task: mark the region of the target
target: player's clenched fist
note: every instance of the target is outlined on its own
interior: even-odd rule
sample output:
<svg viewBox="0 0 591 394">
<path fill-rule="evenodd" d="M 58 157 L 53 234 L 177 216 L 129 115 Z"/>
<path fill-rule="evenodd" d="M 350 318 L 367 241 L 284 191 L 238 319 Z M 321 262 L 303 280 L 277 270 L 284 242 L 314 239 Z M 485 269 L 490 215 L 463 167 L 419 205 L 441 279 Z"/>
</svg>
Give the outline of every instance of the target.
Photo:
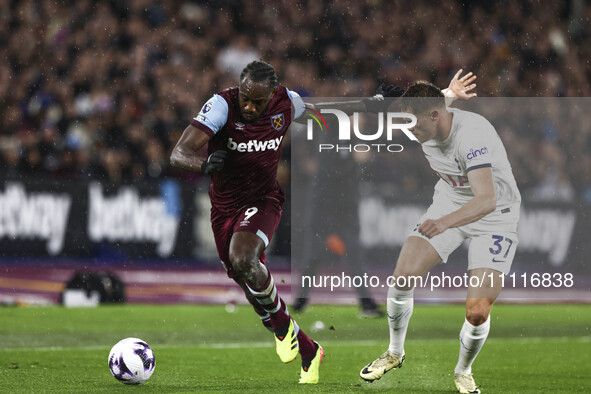
<svg viewBox="0 0 591 394">
<path fill-rule="evenodd" d="M 223 150 L 219 150 L 212 153 L 207 159 L 207 160 L 202 163 L 201 168 L 201 172 L 205 174 L 210 175 L 215 172 L 221 171 L 223 169 L 224 163 L 227 153 L 227 151 Z"/>
<path fill-rule="evenodd" d="M 444 232 L 448 227 L 440 220 L 433 220 L 429 219 L 424 221 L 418 229 L 419 233 L 420 233 L 428 238 L 432 238 L 434 236 Z"/>
</svg>

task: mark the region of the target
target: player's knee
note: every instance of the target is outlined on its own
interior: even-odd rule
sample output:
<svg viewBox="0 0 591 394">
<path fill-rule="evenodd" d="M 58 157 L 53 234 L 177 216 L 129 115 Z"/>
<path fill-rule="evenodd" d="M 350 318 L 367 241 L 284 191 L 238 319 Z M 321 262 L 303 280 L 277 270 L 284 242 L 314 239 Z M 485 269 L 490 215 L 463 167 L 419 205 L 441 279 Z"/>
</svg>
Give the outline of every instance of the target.
<svg viewBox="0 0 591 394">
<path fill-rule="evenodd" d="M 233 268 L 241 277 L 246 278 L 250 277 L 252 272 L 256 269 L 255 263 L 256 264 L 258 263 L 258 259 L 255 259 L 245 254 L 239 253 L 230 253 L 230 262 Z"/>
<path fill-rule="evenodd" d="M 490 312 L 490 306 L 488 302 L 482 302 L 474 303 L 467 308 L 466 313 L 466 320 L 474 326 L 478 326 L 486 322 Z"/>
<path fill-rule="evenodd" d="M 417 286 L 417 282 L 421 279 L 421 274 L 415 270 L 412 269 L 412 267 L 402 268 L 396 267 L 393 276 L 395 287 L 404 290 L 408 290 L 413 288 Z"/>
</svg>

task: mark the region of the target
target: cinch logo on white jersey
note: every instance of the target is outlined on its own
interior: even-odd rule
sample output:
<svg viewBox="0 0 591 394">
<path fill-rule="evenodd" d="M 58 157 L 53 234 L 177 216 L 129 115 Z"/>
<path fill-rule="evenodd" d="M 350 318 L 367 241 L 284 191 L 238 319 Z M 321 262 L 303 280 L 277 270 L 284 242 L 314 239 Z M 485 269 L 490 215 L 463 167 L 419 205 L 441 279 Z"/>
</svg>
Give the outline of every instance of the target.
<svg viewBox="0 0 591 394">
<path fill-rule="evenodd" d="M 474 159 L 480 155 L 482 155 L 488 153 L 488 150 L 486 146 L 480 149 L 475 149 L 477 150 L 471 149 L 470 151 L 467 155 L 467 159 L 470 160 Z"/>
<path fill-rule="evenodd" d="M 227 148 L 230 150 L 234 150 L 240 152 L 255 152 L 271 150 L 278 150 L 279 147 L 284 136 L 269 140 L 262 141 L 256 140 L 249 140 L 248 142 L 244 142 L 238 143 L 229 138 L 227 144 Z"/>
</svg>

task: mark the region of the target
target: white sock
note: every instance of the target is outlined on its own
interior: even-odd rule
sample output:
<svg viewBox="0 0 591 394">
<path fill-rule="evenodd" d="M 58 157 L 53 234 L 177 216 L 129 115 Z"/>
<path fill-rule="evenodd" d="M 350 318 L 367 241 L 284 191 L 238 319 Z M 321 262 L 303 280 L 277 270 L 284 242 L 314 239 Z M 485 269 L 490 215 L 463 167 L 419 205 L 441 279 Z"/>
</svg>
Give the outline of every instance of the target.
<svg viewBox="0 0 591 394">
<path fill-rule="evenodd" d="M 455 368 L 455 374 L 470 374 L 472 364 L 485 342 L 490 330 L 490 315 L 485 322 L 478 326 L 474 326 L 466 320 L 465 320 L 459 336 L 460 342 L 460 349 L 458 362 Z"/>
<path fill-rule="evenodd" d="M 404 343 L 409 321 L 413 311 L 414 299 L 414 289 L 408 290 L 400 290 L 394 287 L 389 289 L 387 301 L 387 307 L 388 321 L 390 329 L 390 338 L 389 351 L 400 356 L 404 354 Z"/>
</svg>

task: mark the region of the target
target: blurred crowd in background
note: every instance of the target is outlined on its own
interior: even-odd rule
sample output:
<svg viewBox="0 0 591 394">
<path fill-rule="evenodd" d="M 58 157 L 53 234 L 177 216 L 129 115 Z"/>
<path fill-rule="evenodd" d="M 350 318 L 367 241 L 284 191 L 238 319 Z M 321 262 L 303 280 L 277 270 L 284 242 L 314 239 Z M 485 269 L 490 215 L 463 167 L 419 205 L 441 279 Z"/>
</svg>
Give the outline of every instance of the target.
<svg viewBox="0 0 591 394">
<path fill-rule="evenodd" d="M 179 1 L 131 0 L 89 1 L 12 0 L 0 3 L 0 174 L 12 178 L 35 176 L 47 179 L 99 179 L 110 182 L 133 182 L 167 176 L 194 179 L 200 176 L 170 169 L 167 158 L 180 135 L 212 93 L 237 84 L 239 72 L 251 60 L 262 59 L 275 66 L 282 84 L 306 97 L 372 96 L 380 79 L 403 87 L 420 78 L 444 87 L 459 67 L 477 73 L 479 97 L 591 97 L 591 3 L 580 0 L 564 1 L 461 1 L 301 0 L 261 0 Z M 550 130 L 542 123 L 526 130 L 512 130 L 504 124 L 499 128 L 524 195 L 544 201 L 591 201 L 591 164 L 591 123 L 577 131 L 576 139 L 556 125 Z M 416 192 L 416 182 L 403 183 L 404 192 Z M 425 164 L 416 165 L 417 171 L 430 171 Z M 403 156 L 384 160 L 404 160 Z"/>
</svg>

